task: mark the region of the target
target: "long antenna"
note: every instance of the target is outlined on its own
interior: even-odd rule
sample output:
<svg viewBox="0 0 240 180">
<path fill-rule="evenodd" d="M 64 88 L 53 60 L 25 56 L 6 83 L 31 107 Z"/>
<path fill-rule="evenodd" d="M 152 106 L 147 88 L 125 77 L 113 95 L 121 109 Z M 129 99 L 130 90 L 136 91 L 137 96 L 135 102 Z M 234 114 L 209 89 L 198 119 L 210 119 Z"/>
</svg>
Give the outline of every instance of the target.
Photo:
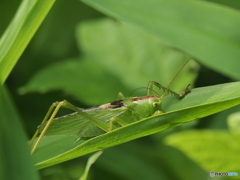
<svg viewBox="0 0 240 180">
<path fill-rule="evenodd" d="M 191 56 L 184 64 L 177 73 L 172 80 L 166 89 L 167 89 L 161 97 L 162 98 L 167 94 L 170 88 L 170 87 L 176 78 L 182 70 L 186 65 L 192 58 Z"/>
</svg>

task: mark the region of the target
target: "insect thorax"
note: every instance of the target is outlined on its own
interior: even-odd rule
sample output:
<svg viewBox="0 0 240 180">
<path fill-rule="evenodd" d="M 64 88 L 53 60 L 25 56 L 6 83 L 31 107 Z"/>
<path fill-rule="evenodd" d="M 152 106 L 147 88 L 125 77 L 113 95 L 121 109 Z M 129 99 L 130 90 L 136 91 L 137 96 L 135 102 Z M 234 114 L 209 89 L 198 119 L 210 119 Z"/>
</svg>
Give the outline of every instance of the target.
<svg viewBox="0 0 240 180">
<path fill-rule="evenodd" d="M 159 97 L 155 96 L 143 96 L 145 97 L 131 98 L 133 99 L 124 100 L 123 102 L 124 106 L 128 107 L 131 111 L 133 116 L 138 120 L 148 117 L 154 114 L 157 110 L 161 110 L 160 107 L 161 103 L 161 99 Z"/>
</svg>

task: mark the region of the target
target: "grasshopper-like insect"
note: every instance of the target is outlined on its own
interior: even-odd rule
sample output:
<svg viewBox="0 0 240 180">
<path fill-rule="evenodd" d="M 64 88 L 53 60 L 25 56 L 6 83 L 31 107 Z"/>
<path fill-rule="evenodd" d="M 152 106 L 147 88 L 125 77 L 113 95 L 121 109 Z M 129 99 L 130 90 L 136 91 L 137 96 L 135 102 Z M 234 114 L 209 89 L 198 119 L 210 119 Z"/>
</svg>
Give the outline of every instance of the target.
<svg viewBox="0 0 240 180">
<path fill-rule="evenodd" d="M 60 102 L 56 102 L 51 105 L 43 121 L 38 128 L 31 141 L 31 145 L 40 132 L 40 135 L 34 143 L 32 147 L 31 154 L 33 154 L 39 144 L 41 140 L 44 135 L 56 135 L 60 134 L 76 136 L 78 141 L 80 139 L 90 138 L 109 132 L 115 129 L 151 116 L 162 113 L 161 108 L 161 103 L 164 96 L 169 93 L 180 99 L 181 99 L 190 92 L 189 87 L 190 83 L 183 92 L 184 93 L 178 94 L 170 90 L 169 88 L 172 83 L 177 76 L 190 59 L 182 66 L 182 67 L 173 79 L 167 88 L 154 81 L 150 81 L 147 88 L 147 96 L 130 98 L 126 98 L 121 94 L 119 94 L 119 100 L 86 109 L 82 109 L 75 106 L 65 100 Z M 60 108 L 65 108 L 73 110 L 75 112 L 61 117 L 55 118 L 56 115 Z M 164 91 L 162 96 L 157 95 L 153 95 L 153 85 Z"/>
</svg>

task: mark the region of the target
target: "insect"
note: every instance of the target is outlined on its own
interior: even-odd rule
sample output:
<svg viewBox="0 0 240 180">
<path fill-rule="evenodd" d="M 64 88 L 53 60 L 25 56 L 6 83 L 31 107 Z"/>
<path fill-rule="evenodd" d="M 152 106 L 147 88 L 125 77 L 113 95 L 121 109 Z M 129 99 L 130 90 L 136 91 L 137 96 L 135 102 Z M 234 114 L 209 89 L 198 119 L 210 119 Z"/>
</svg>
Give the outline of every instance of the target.
<svg viewBox="0 0 240 180">
<path fill-rule="evenodd" d="M 179 71 L 175 76 L 167 88 L 158 83 L 154 81 L 150 81 L 147 88 L 147 96 L 138 97 L 130 98 L 126 98 L 121 94 L 117 95 L 119 100 L 86 109 L 82 109 L 75 106 L 65 100 L 60 102 L 56 102 L 51 105 L 44 119 L 38 128 L 31 141 L 32 147 L 31 154 L 33 154 L 38 146 L 43 136 L 52 135 L 64 134 L 65 135 L 76 136 L 76 140 L 82 139 L 86 139 L 94 137 L 111 131 L 115 129 L 157 114 L 163 113 L 161 110 L 161 103 L 164 96 L 169 93 L 173 95 L 177 98 L 181 99 L 190 92 L 189 88 L 190 84 L 186 87 L 183 93 L 178 94 L 171 90 L 169 88 L 172 83 L 177 76 L 190 59 L 182 66 L 182 67 Z M 75 112 L 67 115 L 55 118 L 56 115 L 60 108 L 66 108 L 75 111 Z M 165 92 L 161 96 L 154 94 L 153 87 L 155 86 Z M 35 141 L 36 137 L 38 139 Z"/>
</svg>

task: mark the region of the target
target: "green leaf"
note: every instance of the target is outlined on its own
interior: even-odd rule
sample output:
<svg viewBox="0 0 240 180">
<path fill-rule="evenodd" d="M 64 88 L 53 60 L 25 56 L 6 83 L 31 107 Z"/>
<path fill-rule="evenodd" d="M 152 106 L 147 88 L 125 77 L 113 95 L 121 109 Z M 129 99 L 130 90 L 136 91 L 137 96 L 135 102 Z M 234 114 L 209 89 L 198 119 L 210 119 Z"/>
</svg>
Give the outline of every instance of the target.
<svg viewBox="0 0 240 180">
<path fill-rule="evenodd" d="M 240 149 L 240 145 L 239 143 L 240 136 L 231 134 L 229 132 L 221 130 L 203 130 L 201 131 L 195 130 L 178 133 L 173 134 L 165 138 L 166 144 L 174 147 L 182 151 L 189 157 L 199 164 L 201 166 L 208 171 L 221 172 L 239 172 L 240 168 L 239 167 L 240 157 L 239 153 Z"/>
<path fill-rule="evenodd" d="M 173 0 L 147 0 L 149 1 L 127 0 L 84 0 L 82 1 L 106 14 L 118 19 L 132 23 L 161 38 L 166 43 L 178 48 L 186 52 L 196 58 L 207 66 L 212 68 L 231 77 L 239 79 L 240 75 L 239 67 L 240 63 L 240 35 L 239 31 L 240 23 L 240 13 L 233 9 L 223 6 L 205 1 Z"/>
<path fill-rule="evenodd" d="M 33 166 L 33 162 L 30 157 L 30 153 L 29 149 L 26 144 L 27 140 L 26 136 L 24 133 L 20 123 L 20 120 L 14 106 L 12 101 L 5 87 L 0 86 L 0 110 L 1 108 L 0 119 L 1 128 L 0 135 L 0 157 L 1 161 L 0 166 L 0 178 L 5 180 L 9 179 L 14 180 L 25 179 L 29 179 L 34 180 L 39 179 L 35 170 Z"/>
<path fill-rule="evenodd" d="M 168 180 L 167 173 L 161 167 L 164 163 L 162 162 L 160 166 L 157 162 L 162 161 L 162 158 L 158 158 L 158 149 L 154 148 L 151 146 L 144 145 L 138 142 L 141 141 L 133 141 L 130 143 L 126 143 L 120 146 L 112 147 L 110 149 L 104 150 L 104 154 L 97 162 L 98 166 L 102 167 L 106 167 L 106 169 L 117 177 L 121 177 L 121 179 L 127 179 L 136 180 L 145 179 L 152 180 L 161 179 Z M 152 155 L 155 154 L 155 156 Z"/>
<path fill-rule="evenodd" d="M 61 89 L 66 92 L 72 95 L 76 98 L 84 102 L 95 105 L 105 102 L 111 101 L 111 98 L 116 100 L 117 92 L 112 89 L 112 87 L 118 87 L 122 86 L 122 90 L 125 90 L 124 85 L 113 75 L 108 72 L 104 71 L 104 69 L 101 65 L 93 66 L 91 62 L 87 61 L 80 61 L 77 59 L 69 59 L 68 61 L 57 63 L 51 66 L 49 66 L 35 75 L 35 77 L 24 87 L 20 88 L 20 93 L 25 93 L 35 91 L 42 93 L 52 90 Z M 108 92 L 108 96 L 104 95 Z M 58 80 L 61 79 L 61 81 Z"/>
<path fill-rule="evenodd" d="M 228 116 L 227 121 L 230 131 L 231 132 L 234 134 L 240 134 L 240 112 L 235 112 L 237 113 L 234 113 Z"/>
<path fill-rule="evenodd" d="M 149 81 L 154 80 L 160 82 L 166 86 L 170 83 L 176 73 L 189 58 L 189 57 L 178 50 L 162 45 L 160 39 L 131 24 L 123 22 L 117 22 L 107 18 L 93 21 L 87 21 L 80 24 L 77 29 L 77 39 L 80 46 L 93 64 L 100 64 L 104 66 L 104 68 L 119 78 L 127 86 L 131 88 L 141 87 Z M 192 59 L 178 76 L 180 82 L 175 82 L 171 88 L 179 90 L 184 89 L 187 84 L 191 83 L 196 76 L 193 71 L 199 67 L 197 65 Z"/>
<path fill-rule="evenodd" d="M 81 59 L 67 60 L 64 62 L 60 62 L 46 68 L 35 75 L 25 87 L 21 88 L 21 93 L 25 93 L 35 91 L 40 92 L 44 92 L 57 89 L 61 89 L 72 95 L 78 99 L 88 104 L 95 105 L 115 100 L 118 92 L 129 93 L 135 88 L 147 86 L 148 81 L 153 80 L 159 82 L 163 85 L 167 86 L 181 67 L 188 57 L 178 50 L 167 47 L 160 44 L 159 40 L 155 37 L 130 24 L 115 22 L 109 19 L 102 19 L 95 21 L 87 21 L 79 25 L 77 29 L 77 39 L 80 47 L 83 48 L 84 55 Z M 192 83 L 196 77 L 198 66 L 192 59 L 181 72 L 176 80 L 171 87 L 176 91 L 181 91 L 185 88 L 187 84 Z M 140 91 L 146 93 L 146 87 Z"/>
<path fill-rule="evenodd" d="M 1 38 L 0 43 L 0 84 L 3 84 L 13 68 L 17 62 L 17 61 L 25 49 L 31 39 L 42 22 L 55 1 L 56 0 L 24 0 L 21 4 L 11 23 Z"/>
<path fill-rule="evenodd" d="M 44 137 L 37 150 L 33 155 L 35 159 L 38 168 L 42 168 L 84 155 L 96 151 L 120 144 L 141 137 L 156 133 L 182 124 L 198 118 L 204 117 L 234 106 L 240 104 L 240 82 L 232 83 L 193 89 L 191 93 L 181 100 L 176 99 L 172 97 L 167 97 L 163 99 L 163 108 L 164 114 L 147 118 L 142 120 L 117 129 L 113 131 L 91 139 L 86 141 L 81 141 L 74 144 L 74 137 L 61 135 Z"/>
<path fill-rule="evenodd" d="M 88 173 L 92 164 L 96 161 L 103 152 L 104 151 L 100 151 L 94 154 L 90 157 L 89 157 L 85 170 L 83 174 L 80 178 L 79 180 L 87 180 Z"/>
</svg>

